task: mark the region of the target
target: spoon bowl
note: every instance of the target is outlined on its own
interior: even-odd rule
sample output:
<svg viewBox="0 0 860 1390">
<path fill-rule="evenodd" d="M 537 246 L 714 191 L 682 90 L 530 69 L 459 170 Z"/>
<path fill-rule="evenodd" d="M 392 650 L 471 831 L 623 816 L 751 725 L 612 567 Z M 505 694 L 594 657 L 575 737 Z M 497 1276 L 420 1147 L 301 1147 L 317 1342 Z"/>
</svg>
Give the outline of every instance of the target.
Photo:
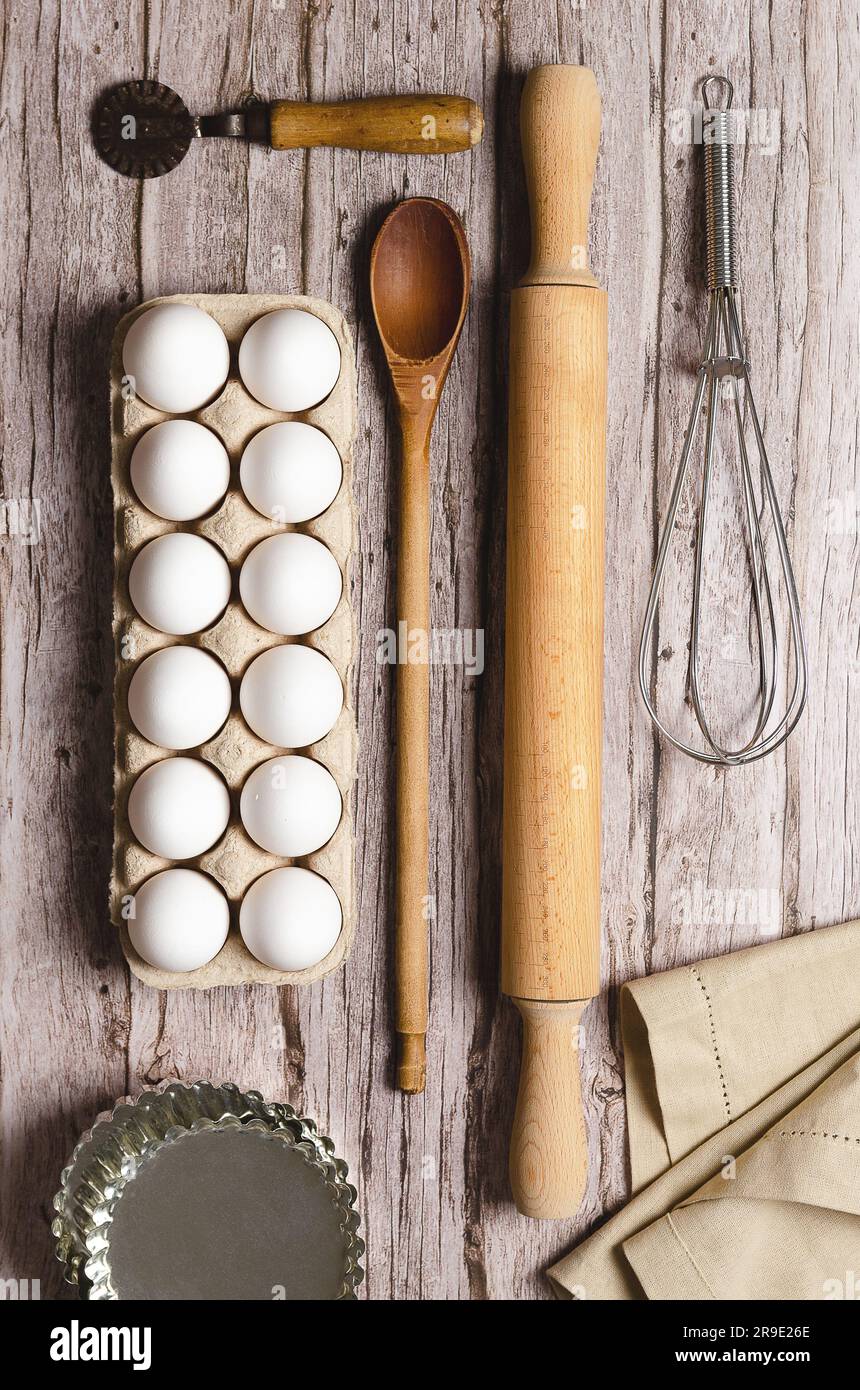
<svg viewBox="0 0 860 1390">
<path fill-rule="evenodd" d="M 387 355 L 394 353 L 401 361 L 424 362 L 442 354 L 457 341 L 469 295 L 470 263 L 463 227 L 450 208 L 437 200 L 420 198 L 400 203 L 388 216 L 377 237 L 371 261 L 371 292 L 377 324 Z"/>
</svg>

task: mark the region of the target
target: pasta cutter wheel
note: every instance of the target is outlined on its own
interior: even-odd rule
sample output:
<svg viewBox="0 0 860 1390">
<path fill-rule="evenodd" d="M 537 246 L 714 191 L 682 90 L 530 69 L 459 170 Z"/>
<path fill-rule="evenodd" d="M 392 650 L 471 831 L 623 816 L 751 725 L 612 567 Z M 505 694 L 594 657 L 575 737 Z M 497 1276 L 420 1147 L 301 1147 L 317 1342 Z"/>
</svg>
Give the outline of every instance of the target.
<svg viewBox="0 0 860 1390">
<path fill-rule="evenodd" d="M 245 114 L 233 113 L 209 117 L 192 117 L 181 98 L 166 85 L 149 79 L 127 82 L 110 90 L 97 108 L 94 124 L 95 142 L 100 155 L 112 168 L 131 178 L 154 178 L 169 172 L 177 166 L 186 154 L 194 138 L 202 136 L 231 136 L 242 138 L 247 134 Z"/>
</svg>

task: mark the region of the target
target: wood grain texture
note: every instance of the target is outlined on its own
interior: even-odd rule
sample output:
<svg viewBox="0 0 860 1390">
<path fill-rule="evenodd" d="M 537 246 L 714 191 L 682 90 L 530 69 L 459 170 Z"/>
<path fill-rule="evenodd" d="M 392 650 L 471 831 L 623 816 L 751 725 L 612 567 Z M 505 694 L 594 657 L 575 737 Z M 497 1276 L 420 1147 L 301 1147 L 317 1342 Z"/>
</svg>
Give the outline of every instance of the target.
<svg viewBox="0 0 860 1390">
<path fill-rule="evenodd" d="M 397 1035 L 396 1081 L 399 1088 L 410 1093 L 423 1092 L 426 1082 L 426 1036 L 429 1013 L 429 915 L 426 910 L 429 899 L 430 717 L 430 678 L 428 665 L 406 661 L 396 667 L 395 837 L 394 974 L 394 1024 Z M 401 421 L 402 449 L 397 526 L 397 552 L 396 630 L 399 637 L 401 623 L 406 623 L 406 633 L 430 631 L 430 545 L 429 428 L 414 435 Z"/>
<path fill-rule="evenodd" d="M 600 987 L 600 876 L 604 565 L 604 501 L 607 345 L 607 298 L 603 290 L 581 286 L 539 284 L 516 289 L 511 296 L 505 681 L 502 935 L 502 989 L 516 999 L 571 1001 L 594 998 Z"/>
<path fill-rule="evenodd" d="M 446 154 L 467 150 L 481 139 L 483 124 L 480 108 L 467 98 L 442 95 L 410 97 L 400 95 L 331 103 L 280 101 L 273 103 L 270 110 L 270 136 L 273 149 L 329 146 L 347 149 L 420 154 Z"/>
<path fill-rule="evenodd" d="M 600 991 L 601 787 L 603 703 L 604 564 L 607 380 L 607 298 L 588 269 L 588 221 L 600 132 L 600 98 L 593 72 L 581 66 L 555 64 L 531 70 L 521 96 L 521 141 L 531 228 L 531 257 L 524 279 L 511 295 L 506 579 L 502 937 L 502 989 L 518 1006 L 523 1022 L 523 1053 L 510 1156 L 511 1186 L 519 1212 L 531 1217 L 572 1218 L 578 1211 L 589 1172 L 582 1114 L 578 1043 L 570 1047 L 584 1004 Z"/>
<path fill-rule="evenodd" d="M 348 1158 L 360 1190 L 370 1298 L 548 1298 L 542 1269 L 628 1193 L 616 999 L 622 979 L 860 914 L 860 797 L 856 783 L 860 702 L 857 407 L 858 351 L 858 35 L 855 5 L 812 0 L 559 5 L 555 0 L 473 0 L 219 5 L 210 0 L 15 5 L 5 0 L 2 69 L 2 488 L 8 532 L 9 500 L 41 500 L 40 539 L 0 538 L 2 834 L 2 1277 L 41 1278 L 44 1297 L 61 1288 L 51 1252 L 49 1201 L 78 1131 L 117 1095 L 168 1076 L 224 1076 L 300 1105 L 320 1120 Z M 110 513 L 106 367 L 113 324 L 131 305 L 153 294 L 204 290 L 314 293 L 334 301 L 358 328 L 360 561 L 351 580 L 363 639 L 355 683 L 363 748 L 357 806 L 359 932 L 347 969 L 307 991 L 237 990 L 164 997 L 128 979 L 107 915 L 111 771 Z M 583 1091 L 592 1166 L 578 1221 L 544 1225 L 516 1215 L 505 1172 L 520 1040 L 516 1009 L 498 996 L 507 297 L 529 259 L 516 114 L 524 72 L 551 60 L 593 67 L 602 93 L 603 129 L 592 213 L 591 266 L 610 293 L 601 997 L 584 1012 Z M 774 151 L 750 141 L 737 161 L 740 267 L 756 395 L 789 533 L 811 650 L 811 704 L 785 751 L 747 770 L 699 769 L 657 745 L 634 688 L 636 651 L 657 533 L 690 403 L 704 317 L 700 152 L 673 138 L 672 113 L 691 109 L 702 76 L 722 69 L 734 79 L 737 105 L 777 114 Z M 371 241 L 392 201 L 414 193 L 443 198 L 464 218 L 473 257 L 474 296 L 436 425 L 431 461 L 433 624 L 485 630 L 485 670 L 478 678 L 446 665 L 431 670 L 431 1067 L 423 1100 L 392 1090 L 391 948 L 393 768 L 391 671 L 376 662 L 376 634 L 393 616 L 393 487 L 399 447 L 369 301 L 367 269 Z M 200 112 L 233 105 L 244 93 L 317 100 L 415 90 L 463 92 L 484 106 L 486 137 L 471 155 L 442 160 L 336 151 L 282 152 L 202 140 L 170 176 L 139 187 L 100 165 L 90 145 L 89 108 L 103 87 L 134 75 L 158 75 Z M 661 683 L 683 700 L 687 594 L 669 590 L 660 629 Z M 729 504 L 718 517 L 729 603 L 736 603 L 744 566 L 731 541 Z M 736 684 L 738 666 L 724 663 L 712 688 Z"/>
<path fill-rule="evenodd" d="M 530 262 L 521 282 L 525 285 L 594 285 L 596 281 L 588 269 L 589 216 L 600 136 L 600 95 L 593 72 L 581 66 L 553 64 L 536 67 L 526 78 L 520 104 L 520 130 L 523 165 L 528 197 L 530 229 Z"/>
<path fill-rule="evenodd" d="M 517 1102 L 512 1130 L 509 1168 L 511 1188 L 519 1212 L 535 1219 L 569 1219 L 576 1216 L 587 1178 L 588 1148 L 582 1109 L 578 1051 L 581 1018 L 585 1004 L 514 999 L 522 1019 L 523 1047 Z"/>
</svg>

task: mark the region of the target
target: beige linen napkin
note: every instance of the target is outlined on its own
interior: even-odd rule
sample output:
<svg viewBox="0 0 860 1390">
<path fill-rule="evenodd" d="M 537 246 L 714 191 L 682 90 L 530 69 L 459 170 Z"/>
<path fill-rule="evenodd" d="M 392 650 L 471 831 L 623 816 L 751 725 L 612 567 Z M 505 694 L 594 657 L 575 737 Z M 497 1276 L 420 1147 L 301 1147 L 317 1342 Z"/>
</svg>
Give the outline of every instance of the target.
<svg viewBox="0 0 860 1390">
<path fill-rule="evenodd" d="M 602 1299 L 823 1299 L 860 1296 L 860 922 L 814 931 L 654 976 L 624 986 L 621 1000 L 633 1195 L 631 1203 L 549 1272 L 558 1297 Z"/>
</svg>

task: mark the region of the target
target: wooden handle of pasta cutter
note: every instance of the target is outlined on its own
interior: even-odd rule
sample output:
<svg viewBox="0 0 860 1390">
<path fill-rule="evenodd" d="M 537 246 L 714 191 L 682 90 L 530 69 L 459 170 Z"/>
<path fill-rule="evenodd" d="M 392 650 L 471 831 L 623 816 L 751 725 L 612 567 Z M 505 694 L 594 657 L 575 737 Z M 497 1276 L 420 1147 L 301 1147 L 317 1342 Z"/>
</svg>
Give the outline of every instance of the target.
<svg viewBox="0 0 860 1390">
<path fill-rule="evenodd" d="M 585 248 L 588 210 L 599 138 L 600 103 L 594 76 L 586 69 L 562 66 L 537 68 L 526 80 L 522 105 L 523 152 L 533 220 L 533 256 L 526 278 L 511 296 L 502 929 L 502 990 L 513 998 L 524 1018 L 524 1054 L 510 1159 L 512 1187 L 520 1212 L 537 1217 L 568 1217 L 577 1211 L 587 1174 L 576 1041 L 583 1004 L 599 991 L 605 445 L 607 344 L 607 300 L 588 269 Z"/>
<path fill-rule="evenodd" d="M 464 96 L 417 95 L 374 97 L 338 103 L 316 103 L 284 100 L 273 103 L 270 109 L 270 140 L 273 148 L 282 149 L 322 146 L 410 154 L 444 154 L 465 151 L 480 141 L 483 131 L 483 117 L 480 107 Z"/>
</svg>

